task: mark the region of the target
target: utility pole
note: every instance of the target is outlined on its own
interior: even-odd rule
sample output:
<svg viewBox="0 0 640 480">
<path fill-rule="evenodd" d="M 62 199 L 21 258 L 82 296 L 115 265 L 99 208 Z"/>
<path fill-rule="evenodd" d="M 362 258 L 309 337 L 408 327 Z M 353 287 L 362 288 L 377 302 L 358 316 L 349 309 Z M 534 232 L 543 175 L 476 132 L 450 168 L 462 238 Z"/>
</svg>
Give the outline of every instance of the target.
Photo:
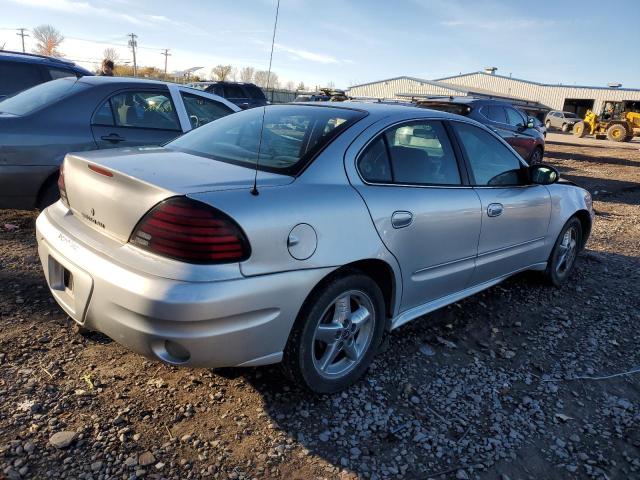
<svg viewBox="0 0 640 480">
<path fill-rule="evenodd" d="M 137 35 L 133 33 L 127 35 L 131 38 L 128 43 L 129 47 L 131 47 L 133 56 L 133 74 L 135 78 L 137 75 L 136 51 L 137 45 Z"/>
<path fill-rule="evenodd" d="M 29 35 L 23 32 L 28 29 L 22 28 L 21 28 L 16 29 L 20 31 L 20 33 L 16 33 L 16 35 L 21 36 L 22 44 L 22 48 L 24 54 L 25 52 L 26 54 L 24 37 L 29 36 Z"/>
<path fill-rule="evenodd" d="M 164 49 L 164 50 L 161 54 L 165 56 L 164 73 L 164 78 L 166 81 L 167 73 L 167 62 L 168 56 L 170 56 L 172 55 L 168 53 L 169 51 L 169 49 Z"/>
</svg>

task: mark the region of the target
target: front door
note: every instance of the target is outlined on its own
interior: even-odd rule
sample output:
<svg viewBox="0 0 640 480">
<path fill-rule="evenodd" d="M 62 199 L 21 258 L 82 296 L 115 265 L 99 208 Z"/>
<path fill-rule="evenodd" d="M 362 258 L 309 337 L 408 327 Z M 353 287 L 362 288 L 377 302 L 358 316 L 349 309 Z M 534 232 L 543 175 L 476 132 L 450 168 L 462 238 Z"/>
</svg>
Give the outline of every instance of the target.
<svg viewBox="0 0 640 480">
<path fill-rule="evenodd" d="M 181 134 L 182 130 L 168 89 L 152 91 L 121 91 L 105 101 L 94 113 L 91 126 L 94 140 L 99 148 L 110 148 L 130 146 L 153 145 L 160 145 L 169 141 Z"/>
<path fill-rule="evenodd" d="M 512 139 L 509 143 L 523 159 L 528 160 L 533 152 L 535 141 L 535 129 L 527 127 L 528 120 L 525 116 L 513 108 L 509 107 L 505 107 L 505 111 L 507 115 L 508 127 L 511 131 Z"/>
<path fill-rule="evenodd" d="M 544 256 L 544 243 L 550 219 L 551 203 L 549 192 L 545 186 L 530 184 L 526 168 L 518 157 L 498 139 L 481 128 L 463 122 L 452 122 L 469 167 L 471 180 L 481 203 L 482 226 L 478 246 L 478 256 L 472 281 L 474 285 L 498 278 L 547 260 Z"/>
<path fill-rule="evenodd" d="M 355 185 L 367 204 L 380 237 L 386 246 L 397 259 L 402 271 L 403 291 L 401 305 L 402 311 L 464 289 L 470 281 L 473 272 L 481 221 L 479 198 L 472 188 L 463 185 L 458 163 L 444 125 L 437 121 L 419 120 L 392 126 L 370 143 L 357 160 L 357 167 L 363 182 Z"/>
</svg>

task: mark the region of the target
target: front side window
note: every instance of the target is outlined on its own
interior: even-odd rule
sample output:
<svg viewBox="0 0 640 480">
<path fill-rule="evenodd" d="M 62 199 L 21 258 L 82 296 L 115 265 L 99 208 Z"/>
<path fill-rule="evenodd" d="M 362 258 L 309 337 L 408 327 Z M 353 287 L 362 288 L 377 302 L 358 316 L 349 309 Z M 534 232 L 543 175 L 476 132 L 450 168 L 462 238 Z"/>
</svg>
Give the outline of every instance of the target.
<svg viewBox="0 0 640 480">
<path fill-rule="evenodd" d="M 214 120 L 233 113 L 231 109 L 225 105 L 213 100 L 205 98 L 201 96 L 184 92 L 180 92 L 188 115 L 193 128 L 197 128 Z"/>
<path fill-rule="evenodd" d="M 371 144 L 359 159 L 358 166 L 361 174 L 366 181 L 402 184 L 429 185 L 461 185 L 461 180 L 456 159 L 446 131 L 442 123 L 435 121 L 414 122 L 387 130 L 380 138 Z"/>
<path fill-rule="evenodd" d="M 475 185 L 484 186 L 511 186 L 524 184 L 524 177 L 521 163 L 517 156 L 506 147 L 502 142 L 486 131 L 475 126 L 458 122 L 452 122 L 460 140 L 461 145 L 470 166 Z"/>
<path fill-rule="evenodd" d="M 526 124 L 526 122 L 522 115 L 512 108 L 505 108 L 507 115 L 508 119 L 508 123 L 513 126 L 521 126 Z"/>
<path fill-rule="evenodd" d="M 259 170 L 295 175 L 323 148 L 352 124 L 367 115 L 365 112 L 339 107 L 323 107 L 287 104 L 250 109 L 226 116 L 197 129 L 191 131 L 166 145 L 170 149 L 175 149 L 229 163 L 255 168 L 257 162 Z"/>
<path fill-rule="evenodd" d="M 168 93 L 152 92 L 137 92 L 125 92 L 115 95 L 109 100 L 115 119 L 115 125 L 121 127 L 144 128 L 151 129 L 174 130 L 181 131 L 179 122 Z"/>
<path fill-rule="evenodd" d="M 485 117 L 494 122 L 505 124 L 507 123 L 507 121 L 504 109 L 502 106 L 492 105 L 482 107 L 482 112 Z"/>
</svg>

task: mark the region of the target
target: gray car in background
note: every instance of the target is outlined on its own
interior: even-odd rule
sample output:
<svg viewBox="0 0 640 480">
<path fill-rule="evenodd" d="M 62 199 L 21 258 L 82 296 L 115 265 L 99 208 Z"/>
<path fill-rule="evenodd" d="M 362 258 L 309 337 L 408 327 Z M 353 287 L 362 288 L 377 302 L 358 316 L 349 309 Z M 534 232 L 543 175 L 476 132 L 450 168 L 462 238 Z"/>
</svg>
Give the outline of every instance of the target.
<svg viewBox="0 0 640 480">
<path fill-rule="evenodd" d="M 215 95 L 170 83 L 121 77 L 88 76 L 80 78 L 64 78 L 44 83 L 19 93 L 0 102 L 0 208 L 32 209 L 45 207 L 58 199 L 57 179 L 59 167 L 65 155 L 70 152 L 130 146 L 162 144 L 192 129 L 239 110 L 237 106 Z"/>
<path fill-rule="evenodd" d="M 564 132 L 568 132 L 572 130 L 575 123 L 582 121 L 575 113 L 562 111 L 550 111 L 545 118 L 545 125 L 547 130 L 554 129 L 559 129 Z"/>
<path fill-rule="evenodd" d="M 526 269 L 542 272 L 556 286 L 566 281 L 589 235 L 594 214 L 589 193 L 573 184 L 558 181 L 558 171 L 543 165 L 528 166 L 504 140 L 484 126 L 468 118 L 422 108 L 347 102 L 279 105 L 247 110 L 212 122 L 161 147 L 67 154 L 61 177 L 61 200 L 41 213 L 37 221 L 38 250 L 48 284 L 57 303 L 83 328 L 102 332 L 136 352 L 175 365 L 198 367 L 254 366 L 280 362 L 292 379 L 316 392 L 329 393 L 349 386 L 367 370 L 385 332 L 475 293 Z"/>
</svg>

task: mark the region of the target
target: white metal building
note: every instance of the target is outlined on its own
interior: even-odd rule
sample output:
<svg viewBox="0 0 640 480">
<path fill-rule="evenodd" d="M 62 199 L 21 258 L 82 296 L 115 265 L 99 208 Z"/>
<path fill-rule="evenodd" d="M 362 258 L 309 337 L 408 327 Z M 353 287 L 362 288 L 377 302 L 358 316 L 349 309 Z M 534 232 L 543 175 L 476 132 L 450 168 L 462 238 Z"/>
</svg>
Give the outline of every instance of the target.
<svg viewBox="0 0 640 480">
<path fill-rule="evenodd" d="M 347 90 L 347 95 L 354 97 L 393 98 L 405 98 L 414 96 L 479 96 L 531 102 L 537 102 L 548 109 L 570 111 L 582 116 L 588 108 L 600 113 L 605 102 L 618 102 L 623 101 L 640 102 L 640 89 L 613 87 L 570 86 L 546 84 L 508 77 L 495 74 L 495 69 L 488 70 L 429 80 L 404 76 L 353 86 Z"/>
</svg>

